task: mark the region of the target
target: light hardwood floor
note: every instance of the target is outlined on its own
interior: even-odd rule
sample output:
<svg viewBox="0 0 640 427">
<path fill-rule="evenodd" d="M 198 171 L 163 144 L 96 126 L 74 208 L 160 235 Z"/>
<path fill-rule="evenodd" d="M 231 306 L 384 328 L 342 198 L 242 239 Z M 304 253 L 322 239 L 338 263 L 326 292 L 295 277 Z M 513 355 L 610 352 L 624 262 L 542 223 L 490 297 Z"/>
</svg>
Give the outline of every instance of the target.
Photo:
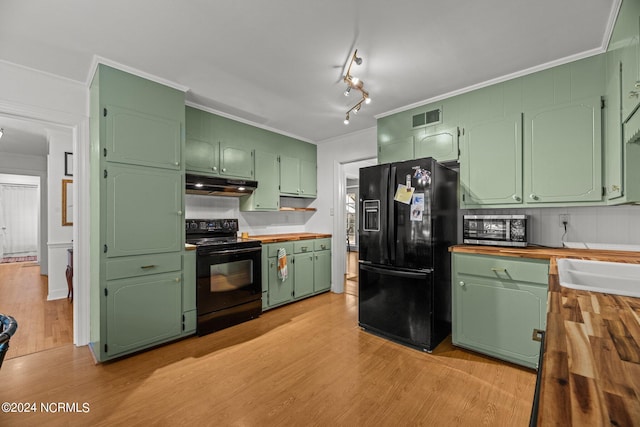
<svg viewBox="0 0 640 427">
<path fill-rule="evenodd" d="M 358 252 L 354 251 L 347 252 L 346 258 L 347 262 L 346 274 L 345 281 L 345 293 L 356 296 L 358 295 Z"/>
<path fill-rule="evenodd" d="M 18 323 L 18 330 L 11 340 L 9 349 L 4 360 L 64 345 L 70 345 L 73 341 L 73 308 L 71 303 L 66 299 L 47 301 L 47 277 L 40 274 L 40 267 L 34 262 L 23 262 L 19 263 L 0 264 L 0 313 L 13 316 Z"/>
<path fill-rule="evenodd" d="M 0 426 L 48 425 L 135 426 L 139 425 L 294 426 L 396 426 L 403 425 L 448 426 L 527 426 L 535 384 L 534 372 L 455 348 L 447 340 L 430 355 L 402 346 L 360 330 L 357 324 L 357 298 L 348 294 L 326 293 L 266 312 L 260 318 L 202 337 L 192 337 L 113 362 L 95 365 L 88 348 L 69 345 L 5 361 L 0 371 L 0 402 L 60 402 L 87 406 L 88 413 L 42 413 L 19 413 L 0 414 Z"/>
</svg>

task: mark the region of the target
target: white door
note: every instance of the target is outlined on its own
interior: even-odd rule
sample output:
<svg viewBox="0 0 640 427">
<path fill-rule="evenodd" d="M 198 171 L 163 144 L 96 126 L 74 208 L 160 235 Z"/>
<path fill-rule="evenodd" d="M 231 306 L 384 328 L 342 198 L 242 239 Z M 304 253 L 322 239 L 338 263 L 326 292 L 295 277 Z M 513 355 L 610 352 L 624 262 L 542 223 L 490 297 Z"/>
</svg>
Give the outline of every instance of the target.
<svg viewBox="0 0 640 427">
<path fill-rule="evenodd" d="M 1 257 L 18 256 L 31 256 L 37 254 L 38 217 L 39 205 L 38 187 L 33 185 L 11 184 L 0 184 L 0 253 Z"/>
</svg>

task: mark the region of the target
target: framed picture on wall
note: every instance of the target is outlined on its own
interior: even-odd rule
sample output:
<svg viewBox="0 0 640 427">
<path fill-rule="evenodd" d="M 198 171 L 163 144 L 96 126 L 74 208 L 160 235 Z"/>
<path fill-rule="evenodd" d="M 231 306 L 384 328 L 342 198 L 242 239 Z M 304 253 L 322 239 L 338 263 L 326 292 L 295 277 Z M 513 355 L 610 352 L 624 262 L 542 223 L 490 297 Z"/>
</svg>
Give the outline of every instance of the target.
<svg viewBox="0 0 640 427">
<path fill-rule="evenodd" d="M 69 152 L 65 152 L 65 176 L 73 176 L 73 153 Z"/>
<path fill-rule="evenodd" d="M 73 180 L 67 179 L 62 179 L 62 226 L 73 226 Z"/>
</svg>

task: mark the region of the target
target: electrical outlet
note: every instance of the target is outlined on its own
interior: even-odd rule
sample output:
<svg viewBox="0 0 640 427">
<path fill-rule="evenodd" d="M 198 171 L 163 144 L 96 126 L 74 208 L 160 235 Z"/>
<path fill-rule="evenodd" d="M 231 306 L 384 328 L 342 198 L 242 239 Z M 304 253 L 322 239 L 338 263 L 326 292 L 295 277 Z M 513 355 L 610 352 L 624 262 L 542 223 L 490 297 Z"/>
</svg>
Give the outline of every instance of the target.
<svg viewBox="0 0 640 427">
<path fill-rule="evenodd" d="M 560 227 L 564 227 L 566 222 L 566 225 L 568 225 L 569 221 L 569 214 L 560 214 L 559 217 L 559 225 Z"/>
</svg>

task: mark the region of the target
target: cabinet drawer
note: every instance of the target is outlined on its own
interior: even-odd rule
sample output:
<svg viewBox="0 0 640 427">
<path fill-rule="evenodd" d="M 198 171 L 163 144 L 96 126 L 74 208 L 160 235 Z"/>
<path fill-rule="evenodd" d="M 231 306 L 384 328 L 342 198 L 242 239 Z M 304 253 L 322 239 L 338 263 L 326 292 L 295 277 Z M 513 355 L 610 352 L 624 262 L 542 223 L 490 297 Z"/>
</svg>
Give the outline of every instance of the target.
<svg viewBox="0 0 640 427">
<path fill-rule="evenodd" d="M 127 257 L 122 259 L 110 260 L 106 262 L 106 279 L 109 280 L 147 275 L 173 271 L 180 271 L 182 268 L 182 258 L 181 253 L 171 253 L 169 254 L 161 254 L 145 256 Z"/>
<path fill-rule="evenodd" d="M 314 240 L 300 240 L 302 241 L 298 241 L 294 242 L 294 253 L 300 253 L 313 252 L 314 248 Z"/>
<path fill-rule="evenodd" d="M 314 242 L 314 250 L 317 251 L 326 250 L 330 250 L 331 248 L 331 238 L 323 238 L 321 239 L 316 239 Z"/>
<path fill-rule="evenodd" d="M 479 276 L 495 279 L 518 281 L 546 284 L 548 283 L 549 263 L 547 260 L 524 259 L 515 259 L 497 256 L 470 255 L 464 254 L 454 254 L 453 258 L 455 273 L 460 274 Z"/>
<path fill-rule="evenodd" d="M 277 257 L 277 252 L 279 248 L 284 248 L 287 254 L 293 254 L 294 252 L 294 247 L 293 242 L 281 242 L 279 243 L 269 244 L 267 247 L 268 257 Z"/>
</svg>

